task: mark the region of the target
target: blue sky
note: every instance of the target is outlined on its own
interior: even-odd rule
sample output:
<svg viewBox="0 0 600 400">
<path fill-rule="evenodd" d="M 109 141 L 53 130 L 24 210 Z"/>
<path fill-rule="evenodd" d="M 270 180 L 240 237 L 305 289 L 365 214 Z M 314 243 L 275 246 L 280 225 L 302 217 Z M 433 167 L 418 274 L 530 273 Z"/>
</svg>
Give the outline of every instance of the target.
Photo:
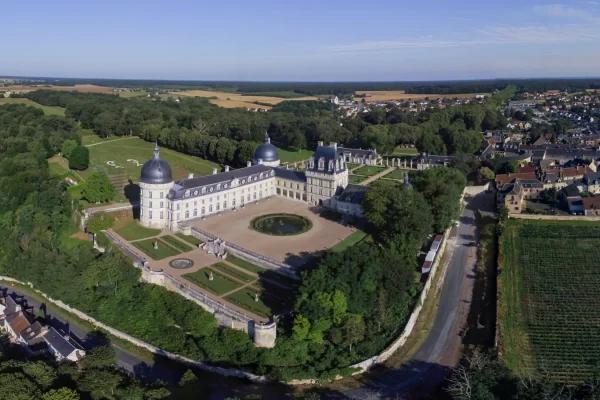
<svg viewBox="0 0 600 400">
<path fill-rule="evenodd" d="M 248 1 L 158 0 L 133 1 L 129 0 L 4 0 L 0 5 L 2 20 L 2 38 L 0 42 L 0 75 L 156 79 L 306 81 L 477 79 L 511 77 L 600 76 L 600 1 L 571 1 L 563 3 L 507 0 L 500 1 L 442 0 L 315 1 L 311 0 Z"/>
</svg>

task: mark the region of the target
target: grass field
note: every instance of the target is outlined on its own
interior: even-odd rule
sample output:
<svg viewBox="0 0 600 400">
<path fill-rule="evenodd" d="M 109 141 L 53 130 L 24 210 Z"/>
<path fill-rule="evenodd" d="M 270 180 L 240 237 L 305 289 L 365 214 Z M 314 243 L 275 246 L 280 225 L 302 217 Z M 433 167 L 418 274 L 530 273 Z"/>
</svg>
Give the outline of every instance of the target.
<svg viewBox="0 0 600 400">
<path fill-rule="evenodd" d="M 386 101 L 393 100 L 406 100 L 410 99 L 414 101 L 417 100 L 421 100 L 427 98 L 434 99 L 447 97 L 448 98 L 473 98 L 479 94 L 490 95 L 486 93 L 452 94 L 408 94 L 401 90 L 396 91 L 357 91 L 355 95 L 368 94 L 372 96 L 364 98 L 366 102 Z M 363 97 L 355 97 L 354 101 L 361 101 Z"/>
<path fill-rule="evenodd" d="M 41 109 L 45 115 L 65 116 L 65 108 L 59 107 L 45 106 L 25 98 L 6 98 L 0 97 L 0 106 L 7 104 L 23 104 Z"/>
<path fill-rule="evenodd" d="M 228 254 L 227 259 L 227 261 L 235 265 L 254 273 L 260 274 L 261 272 L 265 271 L 265 269 L 261 267 L 255 265 L 245 260 L 236 257 L 232 255 Z"/>
<path fill-rule="evenodd" d="M 152 237 L 160 234 L 161 230 L 142 227 L 136 220 L 131 220 L 120 226 L 112 227 L 120 236 L 129 241 L 142 239 Z"/>
<path fill-rule="evenodd" d="M 172 247 L 173 247 L 182 252 L 187 252 L 193 250 L 193 248 L 187 244 L 182 242 L 174 237 L 172 236 L 167 235 L 165 236 L 161 236 L 160 239 L 161 240 L 165 242 Z"/>
<path fill-rule="evenodd" d="M 159 240 L 158 241 L 158 247 L 156 250 L 153 245 L 156 239 L 147 239 L 131 243 L 136 247 L 141 250 L 150 257 L 155 260 L 159 260 L 180 254 L 180 252 L 170 246 Z"/>
<path fill-rule="evenodd" d="M 217 295 L 221 295 L 231 291 L 241 286 L 241 284 L 225 276 L 210 268 L 204 268 L 192 273 L 185 274 L 181 276 L 196 285 Z M 213 272 L 213 280 L 209 281 L 209 272 Z"/>
<path fill-rule="evenodd" d="M 297 282 L 292 279 L 282 275 L 276 272 L 260 267 L 245 260 L 241 259 L 229 254 L 227 257 L 228 262 L 246 270 L 255 273 L 259 275 L 259 277 L 267 279 L 290 287 L 297 285 Z"/>
<path fill-rule="evenodd" d="M 67 91 L 76 91 L 86 93 L 97 93 L 114 94 L 112 87 L 99 86 L 90 84 L 79 84 L 72 86 L 47 86 L 43 85 L 37 86 L 15 85 L 11 85 L 3 88 L 3 89 L 13 91 L 24 92 L 24 93 L 37 90 L 44 90 Z"/>
<path fill-rule="evenodd" d="M 122 92 L 118 93 L 119 96 L 124 98 L 128 98 L 145 96 L 149 93 L 148 92 L 144 90 L 138 90 L 140 91 L 128 92 Z"/>
<path fill-rule="evenodd" d="M 394 170 L 387 174 L 382 177 L 382 178 L 393 179 L 403 180 L 405 171 L 406 172 L 409 172 L 409 170 L 401 169 L 394 169 Z"/>
<path fill-rule="evenodd" d="M 340 252 L 360 242 L 365 239 L 368 235 L 367 233 L 361 230 L 357 230 L 351 234 L 343 240 L 331 248 L 331 251 L 336 252 Z"/>
<path fill-rule="evenodd" d="M 204 243 L 204 242 L 192 236 L 189 236 L 182 233 L 177 233 L 176 236 L 180 238 L 194 246 L 198 246 L 200 244 Z"/>
<path fill-rule="evenodd" d="M 378 174 L 382 172 L 387 168 L 383 167 L 382 167 L 366 165 L 352 172 L 357 175 L 361 175 L 366 177 L 370 177 Z"/>
<path fill-rule="evenodd" d="M 227 108 L 243 107 L 246 108 L 261 108 L 270 109 L 270 107 L 261 105 L 254 104 L 254 102 L 266 103 L 274 105 L 286 100 L 316 100 L 316 97 L 308 96 L 285 99 L 285 98 L 262 95 L 243 95 L 240 93 L 235 93 L 203 90 L 188 90 L 190 91 L 178 92 L 178 96 L 206 97 L 205 98 L 215 97 L 218 99 L 211 99 L 210 102 L 219 106 Z"/>
<path fill-rule="evenodd" d="M 212 268 L 232 277 L 247 283 L 258 279 L 257 277 L 249 275 L 240 271 L 235 268 L 223 263 L 218 263 L 211 265 L 211 269 Z"/>
<path fill-rule="evenodd" d="M 301 161 L 306 160 L 313 156 L 314 152 L 315 151 L 309 150 L 291 151 L 285 150 L 278 148 L 278 152 L 280 157 L 280 161 L 282 164 L 287 162 L 292 163 Z"/>
<path fill-rule="evenodd" d="M 82 173 L 84 176 L 89 175 L 97 169 L 106 171 L 110 175 L 123 173 L 134 182 L 138 181 L 142 164 L 153 157 L 154 144 L 135 137 L 125 139 L 121 138 L 105 141 L 100 144 L 87 147 L 90 151 L 90 168 Z M 173 171 L 174 179 L 180 179 L 186 177 L 188 172 L 192 172 L 197 176 L 212 174 L 212 168 L 220 168 L 218 164 L 196 157 L 183 154 L 164 148 L 160 148 L 160 156 L 170 164 Z M 92 137 L 86 136 L 86 140 L 92 140 Z M 117 191 L 122 191 L 122 188 L 116 187 Z M 107 164 L 107 162 L 114 163 L 114 165 Z"/>
<path fill-rule="evenodd" d="M 403 156 L 418 155 L 419 151 L 415 148 L 396 148 L 391 154 L 387 154 L 387 156 Z"/>
<path fill-rule="evenodd" d="M 239 93 L 244 97 L 250 96 L 271 97 L 275 97 L 279 98 L 288 99 L 305 98 L 306 95 L 298 93 L 291 91 L 281 91 L 279 92 L 251 92 Z"/>
<path fill-rule="evenodd" d="M 259 292 L 249 287 L 245 287 L 225 297 L 224 299 L 245 309 L 257 315 L 265 317 L 269 317 L 272 313 L 270 309 L 263 303 L 259 296 L 259 300 L 257 303 L 255 300 L 255 296 Z"/>
<path fill-rule="evenodd" d="M 600 274 L 596 264 L 600 256 L 600 226 L 593 222 L 569 221 L 535 221 L 509 220 L 501 239 L 500 266 L 498 286 L 498 320 L 500 328 L 500 353 L 507 366 L 521 376 L 543 376 L 562 383 L 581 383 L 593 379 L 600 363 L 599 323 L 600 319 Z"/>
<path fill-rule="evenodd" d="M 348 178 L 349 178 L 348 180 L 350 184 L 359 184 L 368 178 L 368 177 L 356 175 L 349 175 Z"/>
</svg>

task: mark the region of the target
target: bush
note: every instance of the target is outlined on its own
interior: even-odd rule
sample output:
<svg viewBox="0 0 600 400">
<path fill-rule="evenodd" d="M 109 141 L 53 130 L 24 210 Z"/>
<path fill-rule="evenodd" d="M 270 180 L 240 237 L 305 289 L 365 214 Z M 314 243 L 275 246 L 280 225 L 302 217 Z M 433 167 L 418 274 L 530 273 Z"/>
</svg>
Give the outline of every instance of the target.
<svg viewBox="0 0 600 400">
<path fill-rule="evenodd" d="M 67 158 L 69 162 L 69 168 L 77 170 L 84 170 L 88 168 L 90 159 L 89 158 L 89 151 L 86 147 L 82 146 L 76 146 L 70 153 Z"/>
<path fill-rule="evenodd" d="M 111 214 L 101 211 L 97 212 L 88 218 L 86 225 L 87 232 L 98 233 L 109 228 L 114 224 L 114 218 Z"/>
</svg>

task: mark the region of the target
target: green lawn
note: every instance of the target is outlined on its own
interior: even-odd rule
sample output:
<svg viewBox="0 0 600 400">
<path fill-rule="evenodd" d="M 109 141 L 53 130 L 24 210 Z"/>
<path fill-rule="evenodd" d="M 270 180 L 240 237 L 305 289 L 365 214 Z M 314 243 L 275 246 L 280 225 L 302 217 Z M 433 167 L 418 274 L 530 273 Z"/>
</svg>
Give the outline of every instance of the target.
<svg viewBox="0 0 600 400">
<path fill-rule="evenodd" d="M 132 243 L 133 245 L 155 260 L 159 260 L 179 254 L 181 253 L 163 242 L 159 240 L 158 243 L 158 248 L 155 250 L 153 244 L 156 239 L 148 239 Z"/>
<path fill-rule="evenodd" d="M 265 271 L 265 269 L 261 267 L 255 265 L 245 260 L 236 257 L 230 254 L 228 254 L 226 260 L 231 263 L 242 268 L 254 273 L 260 274 L 261 272 Z"/>
<path fill-rule="evenodd" d="M 296 281 L 283 275 L 271 270 L 266 269 L 236 257 L 228 253 L 226 261 L 239 267 L 251 272 L 258 274 L 262 278 L 277 282 L 284 285 L 292 287 L 297 285 L 299 281 Z"/>
<path fill-rule="evenodd" d="M 357 230 L 339 243 L 332 247 L 330 251 L 336 252 L 340 252 L 362 241 L 368 236 L 367 233 L 361 230 Z"/>
<path fill-rule="evenodd" d="M 355 174 L 360 175 L 362 175 L 368 177 L 370 177 L 382 172 L 387 168 L 383 167 L 373 166 L 368 166 L 366 165 L 352 172 Z"/>
<path fill-rule="evenodd" d="M 151 237 L 158 235 L 161 231 L 160 229 L 154 229 L 143 227 L 135 220 L 134 220 L 121 227 L 115 229 L 117 233 L 125 239 L 130 241 L 135 240 Z"/>
<path fill-rule="evenodd" d="M 383 176 L 384 178 L 391 179 L 395 179 L 402 180 L 404 176 L 404 173 L 410 171 L 407 169 L 394 169 L 393 171 Z"/>
<path fill-rule="evenodd" d="M 225 297 L 224 299 L 259 316 L 268 317 L 273 313 L 271 311 L 261 300 L 259 295 L 259 302 L 255 302 L 255 296 L 258 292 L 249 287 L 245 287 Z"/>
<path fill-rule="evenodd" d="M 360 164 L 347 163 L 347 167 L 349 170 L 360 167 L 362 165 Z"/>
<path fill-rule="evenodd" d="M 368 177 L 356 175 L 350 175 L 348 176 L 349 180 L 349 183 L 352 184 L 359 184 L 368 178 Z"/>
<path fill-rule="evenodd" d="M 186 235 L 182 233 L 176 233 L 176 236 L 180 238 L 193 245 L 193 246 L 197 246 L 200 244 L 204 243 L 203 241 L 196 238 L 192 236 Z"/>
<path fill-rule="evenodd" d="M 45 115 L 65 116 L 65 108 L 59 107 L 45 106 L 25 98 L 6 98 L 0 97 L 0 106 L 7 104 L 23 104 L 41 109 Z"/>
<path fill-rule="evenodd" d="M 140 91 L 128 92 L 121 92 L 118 94 L 120 97 L 127 98 L 138 97 L 142 96 L 146 96 L 148 93 L 147 91 L 143 90 L 138 90 Z"/>
<path fill-rule="evenodd" d="M 278 151 L 280 158 L 280 162 L 283 163 L 289 162 L 291 163 L 306 160 L 313 156 L 314 152 L 313 150 L 308 150 L 292 151 L 284 150 L 278 147 Z"/>
<path fill-rule="evenodd" d="M 143 163 L 152 158 L 155 144 L 136 137 L 130 138 L 109 138 L 108 141 L 100 139 L 96 136 L 85 136 L 87 142 L 98 139 L 103 143 L 88 147 L 90 151 L 90 168 L 82 173 L 86 176 L 98 169 L 106 171 L 109 175 L 118 174 L 125 174 L 135 182 L 138 180 Z M 218 164 L 196 157 L 183 154 L 164 148 L 160 148 L 160 156 L 169 163 L 173 171 L 174 179 L 186 178 L 189 171 L 199 176 L 212 174 L 213 168 L 221 169 Z M 116 188 L 120 193 L 123 188 Z M 106 163 L 114 163 L 114 166 Z"/>
<path fill-rule="evenodd" d="M 233 290 L 241 286 L 241 284 L 221 274 L 210 268 L 204 268 L 196 272 L 182 275 L 182 277 L 196 285 L 217 295 L 223 294 Z M 211 270 L 213 274 L 213 281 L 209 281 L 209 273 Z"/>
<path fill-rule="evenodd" d="M 390 154 L 387 155 L 390 156 L 401 156 L 414 155 L 418 155 L 419 153 L 417 149 L 415 148 L 397 148 Z"/>
<path fill-rule="evenodd" d="M 249 275 L 240 271 L 235 268 L 230 266 L 223 263 L 218 263 L 211 265 L 211 267 L 230 276 L 238 279 L 244 282 L 250 282 L 258 279 L 257 277 Z"/>
<path fill-rule="evenodd" d="M 66 168 L 62 165 L 60 163 L 48 161 L 49 170 L 50 174 L 62 179 L 67 177 L 71 177 L 75 182 L 81 182 L 81 179 L 73 172 Z"/>
<path fill-rule="evenodd" d="M 193 248 L 187 244 L 184 243 L 172 236 L 162 236 L 160 239 L 178 250 L 182 252 L 187 252 L 193 250 Z"/>
</svg>

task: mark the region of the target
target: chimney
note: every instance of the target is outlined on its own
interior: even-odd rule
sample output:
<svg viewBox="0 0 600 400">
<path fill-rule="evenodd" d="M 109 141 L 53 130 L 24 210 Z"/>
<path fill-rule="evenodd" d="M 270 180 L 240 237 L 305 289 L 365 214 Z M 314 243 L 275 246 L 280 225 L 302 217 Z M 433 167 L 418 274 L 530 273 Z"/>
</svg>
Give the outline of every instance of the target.
<svg viewBox="0 0 600 400">
<path fill-rule="evenodd" d="M 217 174 L 217 168 L 213 168 L 213 175 Z"/>
<path fill-rule="evenodd" d="M 323 141 L 318 141 L 318 146 L 323 146 Z"/>
<path fill-rule="evenodd" d="M 251 161 L 247 161 L 247 167 L 250 167 L 252 165 Z"/>
<path fill-rule="evenodd" d="M 188 179 L 193 179 L 194 178 L 194 174 L 192 173 L 188 173 Z"/>
<path fill-rule="evenodd" d="M 261 165 L 263 164 L 263 159 L 258 159 L 258 164 Z"/>
<path fill-rule="evenodd" d="M 229 166 L 227 165 L 223 168 L 225 168 L 225 172 L 229 172 Z"/>
<path fill-rule="evenodd" d="M 337 150 L 337 143 L 335 142 L 330 142 L 329 146 L 333 148 L 335 149 L 333 150 Z"/>
</svg>

